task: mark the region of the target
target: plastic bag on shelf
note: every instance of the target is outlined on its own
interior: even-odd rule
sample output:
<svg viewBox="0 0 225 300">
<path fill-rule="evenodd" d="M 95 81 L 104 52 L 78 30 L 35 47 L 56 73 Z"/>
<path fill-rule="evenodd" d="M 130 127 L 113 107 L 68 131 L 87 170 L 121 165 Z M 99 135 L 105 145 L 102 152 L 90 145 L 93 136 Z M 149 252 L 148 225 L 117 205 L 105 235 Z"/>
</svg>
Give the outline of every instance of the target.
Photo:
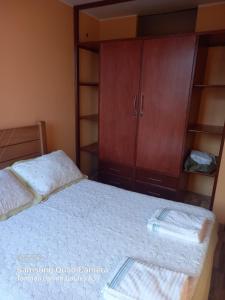
<svg viewBox="0 0 225 300">
<path fill-rule="evenodd" d="M 187 158 L 184 165 L 185 171 L 192 172 L 212 173 L 216 170 L 217 163 L 216 162 L 216 156 L 212 154 L 195 150 L 192 150 L 188 157 Z"/>
</svg>

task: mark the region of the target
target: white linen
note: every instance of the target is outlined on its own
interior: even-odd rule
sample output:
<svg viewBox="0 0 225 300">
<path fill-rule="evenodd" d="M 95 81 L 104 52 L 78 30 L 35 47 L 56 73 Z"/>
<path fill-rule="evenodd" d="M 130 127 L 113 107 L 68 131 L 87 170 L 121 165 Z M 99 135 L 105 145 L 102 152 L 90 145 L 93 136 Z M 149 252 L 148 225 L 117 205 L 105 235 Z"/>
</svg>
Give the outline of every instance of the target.
<svg viewBox="0 0 225 300">
<path fill-rule="evenodd" d="M 167 207 L 174 209 L 181 209 L 186 212 L 204 216 L 213 219 L 213 213 L 205 209 L 184 204 L 143 195 L 127 191 L 85 179 L 49 197 L 48 201 L 39 204 L 1 223 L 0 248 L 1 257 L 0 264 L 0 288 L 5 300 L 40 300 L 44 299 L 53 300 L 101 300 L 101 291 L 109 276 L 110 270 L 114 270 L 119 261 L 126 256 L 132 257 L 176 271 L 185 273 L 189 275 L 196 275 L 200 274 L 209 242 L 211 226 L 206 238 L 202 244 L 195 244 L 180 240 L 158 236 L 149 233 L 146 226 L 148 219 L 158 208 Z M 51 273 L 31 272 L 25 273 L 24 267 L 54 268 L 59 267 Z M 43 281 L 33 282 L 24 279 L 25 275 L 29 276 L 34 275 L 43 277 Z M 94 267 L 101 271 L 87 271 L 81 272 L 80 267 Z M 59 273 L 66 267 L 75 269 L 75 272 Z M 63 276 L 62 281 L 57 281 L 57 275 Z M 49 282 L 44 281 L 49 274 Z M 72 282 L 66 281 L 69 277 Z"/>
<path fill-rule="evenodd" d="M 3 170 L 1 171 L 0 172 L 0 220 L 4 220 L 13 215 L 17 213 L 24 208 L 35 203 L 35 196 L 16 178 L 14 174 L 13 174 L 8 170 Z"/>
<path fill-rule="evenodd" d="M 103 295 L 105 300 L 147 300 L 151 299 L 158 300 L 181 300 L 185 293 L 188 282 L 188 276 L 182 273 L 175 272 L 152 264 L 147 264 L 132 258 L 127 258 L 119 267 L 116 273 L 112 279 L 103 290 Z"/>
<path fill-rule="evenodd" d="M 13 172 L 14 172 L 30 186 L 35 192 L 43 197 L 47 196 L 52 192 L 70 183 L 83 177 L 82 173 L 80 171 L 74 163 L 63 151 L 59 150 L 46 155 L 44 155 L 34 159 L 18 162 L 14 164 L 11 168 Z"/>
<path fill-rule="evenodd" d="M 148 229 L 152 232 L 161 233 L 183 239 L 193 242 L 202 242 L 204 235 L 207 223 L 207 219 L 205 217 L 187 213 L 180 210 L 180 211 L 176 210 L 172 210 L 168 208 L 161 209 L 157 209 L 153 215 L 148 221 Z"/>
</svg>

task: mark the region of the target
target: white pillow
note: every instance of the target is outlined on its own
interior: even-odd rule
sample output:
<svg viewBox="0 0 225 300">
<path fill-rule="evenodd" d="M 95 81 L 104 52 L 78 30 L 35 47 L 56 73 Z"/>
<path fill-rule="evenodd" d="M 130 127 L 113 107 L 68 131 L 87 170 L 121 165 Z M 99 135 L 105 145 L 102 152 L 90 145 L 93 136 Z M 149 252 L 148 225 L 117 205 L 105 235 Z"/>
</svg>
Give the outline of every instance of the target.
<svg viewBox="0 0 225 300">
<path fill-rule="evenodd" d="M 27 183 L 35 192 L 43 197 L 47 196 L 54 191 L 66 185 L 71 183 L 76 180 L 83 178 L 83 175 L 74 163 L 63 151 L 59 150 L 46 155 L 44 155 L 34 159 L 20 162 L 14 164 L 11 168 L 13 172 Z"/>
<path fill-rule="evenodd" d="M 37 200 L 37 199 L 34 194 L 19 181 L 17 177 L 8 170 L 4 170 L 0 171 L 0 220 L 4 220 L 13 215 L 24 209 L 33 205 L 33 204 L 41 200 L 42 199 Z"/>
</svg>

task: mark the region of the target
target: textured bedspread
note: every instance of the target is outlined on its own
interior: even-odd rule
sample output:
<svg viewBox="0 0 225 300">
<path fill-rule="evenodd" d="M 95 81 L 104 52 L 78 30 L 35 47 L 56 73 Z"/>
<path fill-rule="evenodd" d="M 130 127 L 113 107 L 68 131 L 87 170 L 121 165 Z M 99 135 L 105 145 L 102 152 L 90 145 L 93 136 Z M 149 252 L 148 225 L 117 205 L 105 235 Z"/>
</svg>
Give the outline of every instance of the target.
<svg viewBox="0 0 225 300">
<path fill-rule="evenodd" d="M 165 207 L 180 209 L 184 211 L 206 216 L 213 219 L 213 214 L 205 209 L 130 192 L 87 180 L 82 181 L 67 188 L 51 196 L 47 201 L 33 207 L 1 223 L 0 248 L 1 257 L 0 264 L 0 300 L 40 300 L 44 299 L 53 300 L 96 300 L 101 299 L 101 290 L 109 277 L 109 273 L 125 255 L 156 264 L 178 271 L 197 276 L 201 271 L 209 241 L 210 231 L 203 244 L 198 245 L 154 234 L 150 234 L 147 229 L 147 221 L 156 208 Z"/>
</svg>

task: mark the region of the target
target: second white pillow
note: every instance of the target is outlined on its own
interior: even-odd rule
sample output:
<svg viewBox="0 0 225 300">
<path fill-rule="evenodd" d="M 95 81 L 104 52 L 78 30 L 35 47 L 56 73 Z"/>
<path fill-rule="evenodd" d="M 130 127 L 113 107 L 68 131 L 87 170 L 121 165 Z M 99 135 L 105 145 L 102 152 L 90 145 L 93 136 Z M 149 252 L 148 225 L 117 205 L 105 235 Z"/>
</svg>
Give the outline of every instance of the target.
<svg viewBox="0 0 225 300">
<path fill-rule="evenodd" d="M 43 197 L 47 196 L 54 191 L 64 186 L 84 177 L 78 168 L 74 163 L 63 151 L 59 150 L 46 155 L 44 155 L 34 159 L 20 162 L 14 164 L 11 168 L 11 170 L 28 184 L 35 192 Z"/>
</svg>

